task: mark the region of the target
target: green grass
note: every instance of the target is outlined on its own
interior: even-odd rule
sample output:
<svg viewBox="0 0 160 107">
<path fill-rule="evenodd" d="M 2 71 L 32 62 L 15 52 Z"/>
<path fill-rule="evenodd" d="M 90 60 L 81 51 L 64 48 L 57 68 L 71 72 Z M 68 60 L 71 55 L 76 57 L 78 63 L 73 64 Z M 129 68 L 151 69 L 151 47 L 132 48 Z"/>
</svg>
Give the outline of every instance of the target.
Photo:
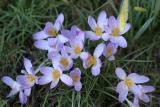
<svg viewBox="0 0 160 107">
<path fill-rule="evenodd" d="M 116 60 L 112 62 L 106 62 L 102 56 L 103 62 L 103 66 L 101 70 L 101 75 L 97 77 L 92 76 L 89 69 L 85 71 L 81 66 L 77 66 L 83 64 L 79 61 L 76 60 L 75 67 L 80 67 L 83 73 L 82 77 L 83 87 L 82 91 L 79 93 L 75 92 L 73 88 L 67 88 L 64 84 L 59 84 L 57 88 L 49 91 L 49 85 L 41 86 L 36 86 L 32 91 L 32 96 L 30 97 L 28 103 L 24 106 L 29 107 L 39 107 L 37 106 L 46 107 L 54 107 L 52 106 L 61 107 L 118 107 L 122 106 L 126 107 L 128 106 L 126 102 L 124 104 L 120 104 L 117 99 L 118 95 L 115 91 L 114 87 L 117 85 L 118 81 L 114 73 L 116 66 L 124 67 L 125 70 L 129 72 L 137 72 L 149 76 L 152 80 L 147 84 L 156 86 L 156 90 L 151 96 L 152 98 L 150 103 L 148 104 L 141 103 L 142 106 L 146 107 L 156 107 L 160 106 L 160 86 L 160 28 L 159 30 L 160 22 L 160 0 L 130 0 L 129 13 L 129 21 L 132 25 L 132 29 L 128 33 L 124 35 L 127 39 L 128 43 L 128 47 L 124 49 L 119 49 L 118 53 L 116 56 Z M 102 10 L 106 10 L 108 15 L 113 15 L 117 16 L 119 10 L 120 4 L 119 0 L 1 0 L 0 3 L 0 73 L 0 77 L 7 75 L 11 76 L 13 79 L 17 76 L 24 67 L 22 61 L 23 57 L 27 57 L 31 59 L 35 67 L 44 62 L 46 57 L 45 52 L 37 49 L 33 46 L 32 34 L 38 31 L 43 28 L 46 21 L 54 21 L 58 14 L 58 13 L 63 12 L 65 16 L 65 22 L 63 28 L 69 28 L 73 25 L 77 25 L 84 30 L 89 28 L 87 24 L 87 16 L 90 15 L 97 17 L 98 13 Z M 15 107 L 20 106 L 18 102 L 18 96 L 8 99 L 5 98 L 5 95 L 9 92 L 9 88 L 0 81 L 0 107 L 13 107 L 13 103 Z M 92 51 L 99 42 L 93 43 L 87 41 L 86 48 Z M 134 10 L 134 6 L 140 6 L 146 9 L 146 12 L 139 12 Z M 50 63 L 46 64 L 50 66 Z"/>
</svg>

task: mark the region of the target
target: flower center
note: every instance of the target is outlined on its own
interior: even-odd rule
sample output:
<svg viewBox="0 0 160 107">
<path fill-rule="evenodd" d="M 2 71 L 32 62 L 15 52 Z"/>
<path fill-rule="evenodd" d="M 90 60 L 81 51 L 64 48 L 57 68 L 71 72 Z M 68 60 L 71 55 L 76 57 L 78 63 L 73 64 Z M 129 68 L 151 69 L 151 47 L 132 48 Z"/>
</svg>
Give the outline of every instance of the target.
<svg viewBox="0 0 160 107">
<path fill-rule="evenodd" d="M 27 80 L 31 83 L 36 80 L 35 76 L 34 76 L 30 74 L 28 75 L 27 76 Z"/>
<path fill-rule="evenodd" d="M 111 56 L 112 54 L 112 48 L 108 48 L 107 51 L 107 57 Z"/>
<path fill-rule="evenodd" d="M 96 36 L 101 36 L 102 34 L 102 30 L 98 25 L 95 29 Z"/>
<path fill-rule="evenodd" d="M 134 85 L 133 84 L 132 80 L 128 79 L 127 80 L 126 78 L 125 83 L 128 87 L 129 88 L 130 88 Z"/>
<path fill-rule="evenodd" d="M 78 82 L 79 77 L 78 74 L 74 74 L 73 78 L 72 76 L 73 82 Z"/>
<path fill-rule="evenodd" d="M 48 34 L 51 36 L 55 37 L 57 34 L 57 33 L 56 29 L 52 28 L 48 30 Z"/>
<path fill-rule="evenodd" d="M 90 55 L 87 59 L 89 66 L 96 65 L 97 63 L 96 58 L 94 58 L 94 57 Z"/>
<path fill-rule="evenodd" d="M 112 29 L 112 35 L 115 36 L 119 36 L 119 34 L 120 32 L 118 27 L 116 27 Z"/>
<path fill-rule="evenodd" d="M 59 79 L 60 75 L 60 72 L 58 70 L 54 70 L 52 73 L 52 78 L 56 80 Z"/>
<path fill-rule="evenodd" d="M 74 49 L 75 54 L 80 55 L 81 51 L 81 48 L 78 46 L 77 45 Z"/>
<path fill-rule="evenodd" d="M 60 63 L 65 67 L 67 67 L 69 64 L 68 60 L 65 58 L 61 58 Z"/>
</svg>

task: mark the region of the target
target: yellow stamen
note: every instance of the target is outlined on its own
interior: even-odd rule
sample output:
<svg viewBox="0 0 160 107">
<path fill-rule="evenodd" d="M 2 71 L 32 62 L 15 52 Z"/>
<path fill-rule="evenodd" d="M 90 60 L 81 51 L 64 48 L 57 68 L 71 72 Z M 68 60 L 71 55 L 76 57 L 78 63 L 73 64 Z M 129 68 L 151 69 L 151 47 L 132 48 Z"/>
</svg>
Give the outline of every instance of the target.
<svg viewBox="0 0 160 107">
<path fill-rule="evenodd" d="M 112 48 L 108 48 L 107 53 L 107 57 L 108 57 L 112 55 Z"/>
<path fill-rule="evenodd" d="M 134 85 L 133 84 L 132 80 L 128 79 L 127 80 L 126 78 L 125 83 L 128 87 L 129 88 L 130 88 Z"/>
<path fill-rule="evenodd" d="M 28 75 L 27 76 L 27 80 L 31 83 L 36 80 L 35 76 L 34 76 L 30 74 Z"/>
<path fill-rule="evenodd" d="M 58 70 L 54 70 L 52 74 L 52 78 L 55 80 L 59 79 L 60 76 L 60 72 Z"/>
<path fill-rule="evenodd" d="M 90 55 L 87 59 L 89 66 L 96 65 L 97 63 L 96 59 L 92 56 Z"/>
<path fill-rule="evenodd" d="M 78 46 L 77 45 L 74 49 L 75 54 L 80 55 L 81 51 L 81 48 Z"/>
<path fill-rule="evenodd" d="M 57 33 L 56 29 L 52 28 L 48 30 L 48 34 L 51 36 L 55 37 L 57 34 Z"/>
<path fill-rule="evenodd" d="M 101 36 L 102 34 L 102 30 L 98 25 L 95 29 L 96 36 Z"/>
<path fill-rule="evenodd" d="M 120 31 L 118 27 L 116 27 L 112 29 L 112 35 L 115 36 L 119 36 Z"/>
<path fill-rule="evenodd" d="M 74 74 L 73 79 L 72 77 L 73 81 L 74 82 L 78 82 L 79 77 L 78 74 Z"/>
<path fill-rule="evenodd" d="M 68 60 L 65 58 L 61 58 L 60 63 L 65 67 L 67 67 L 69 64 Z"/>
</svg>

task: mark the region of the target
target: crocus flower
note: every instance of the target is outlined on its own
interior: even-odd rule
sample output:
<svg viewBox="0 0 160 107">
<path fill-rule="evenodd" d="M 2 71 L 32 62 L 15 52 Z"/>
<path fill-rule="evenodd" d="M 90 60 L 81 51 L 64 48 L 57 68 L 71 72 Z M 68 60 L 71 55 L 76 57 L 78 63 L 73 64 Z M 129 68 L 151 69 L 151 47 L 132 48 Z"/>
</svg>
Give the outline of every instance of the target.
<svg viewBox="0 0 160 107">
<path fill-rule="evenodd" d="M 57 54 L 56 56 L 51 57 L 52 59 L 52 63 L 54 67 L 60 66 L 59 67 L 64 71 L 66 71 L 72 68 L 73 64 L 73 61 L 71 57 L 70 58 L 70 54 L 69 56 L 65 49 L 62 49 L 61 52 L 61 54 Z"/>
<path fill-rule="evenodd" d="M 77 68 L 76 68 L 70 72 L 70 77 L 71 77 L 73 81 L 73 85 L 76 91 L 80 91 L 82 87 L 82 83 L 80 82 L 81 76 L 81 71 Z"/>
<path fill-rule="evenodd" d="M 83 52 L 82 56 L 81 57 L 82 61 L 83 59 L 83 67 L 86 69 L 90 67 L 91 67 L 91 69 L 92 75 L 96 76 L 99 75 L 101 66 L 102 65 L 101 61 L 99 57 L 100 57 L 102 53 L 104 48 L 104 44 L 100 43 L 102 44 L 100 44 L 96 47 L 94 51 L 93 56 L 89 53 L 87 52 Z"/>
<path fill-rule="evenodd" d="M 96 23 L 95 19 L 91 16 L 88 17 L 88 23 L 91 28 L 93 31 L 86 31 L 86 37 L 90 39 L 91 40 L 99 40 L 101 38 L 106 41 L 107 41 L 109 36 L 108 35 L 108 34 L 104 32 L 104 27 L 108 25 L 108 20 L 106 14 L 106 13 L 107 12 L 103 11 L 99 14 L 98 18 L 97 23 Z"/>
<path fill-rule="evenodd" d="M 126 23 L 125 27 L 123 31 L 124 32 L 120 32 L 120 27 L 119 16 L 116 20 L 114 16 L 110 16 L 109 19 L 109 20 L 108 22 L 109 26 L 105 26 L 105 30 L 109 35 L 109 40 L 113 43 L 114 43 L 123 48 L 127 47 L 127 41 L 126 40 L 122 35 L 128 31 L 130 29 L 131 25 L 128 23 Z"/>
<path fill-rule="evenodd" d="M 42 67 L 41 66 L 40 71 L 43 75 L 39 80 L 38 82 L 40 86 L 41 85 L 47 84 L 51 82 L 50 89 L 51 89 L 57 86 L 57 85 L 60 79 L 64 84 L 65 84 L 69 86 L 72 86 L 72 82 L 73 82 L 71 78 L 72 77 L 67 76 L 69 75 L 63 74 L 63 72 L 60 67 L 53 68 L 51 67 Z"/>
<path fill-rule="evenodd" d="M 58 33 L 61 28 L 62 25 L 64 20 L 64 15 L 61 13 L 60 13 L 57 18 L 54 24 L 51 23 L 53 22 L 47 22 L 44 29 L 41 31 L 34 34 L 33 37 L 34 40 L 40 40 L 50 37 L 54 37 L 58 36 Z"/>
<path fill-rule="evenodd" d="M 132 73 L 127 76 L 126 75 L 125 71 L 121 68 L 117 67 L 119 68 L 116 68 L 115 72 L 118 78 L 120 78 L 122 81 L 118 83 L 116 90 L 119 94 L 119 101 L 122 102 L 125 100 L 128 94 L 128 91 L 130 91 L 134 93 L 134 95 L 140 95 L 140 89 L 137 85 L 137 84 L 142 83 L 148 82 L 149 80 L 149 78 L 145 76 L 138 75 L 137 73 Z"/>
<path fill-rule="evenodd" d="M 19 91 L 19 99 L 21 104 L 25 104 L 27 101 L 27 96 L 22 88 L 21 84 L 17 81 L 15 81 L 11 78 L 7 76 L 3 76 L 5 77 L 2 77 L 2 81 L 12 89 L 8 95 L 7 96 L 7 97 L 11 97 L 18 93 Z"/>
<path fill-rule="evenodd" d="M 114 55 L 116 54 L 118 46 L 116 44 L 110 43 L 108 45 L 107 43 L 107 47 L 105 44 L 103 54 L 107 59 L 108 57 L 108 61 L 109 59 L 110 61 L 115 59 Z"/>
<path fill-rule="evenodd" d="M 22 84 L 23 87 L 26 88 L 30 88 L 35 85 L 36 82 L 37 84 L 38 77 L 37 77 L 32 65 L 31 61 L 29 59 L 25 58 L 24 59 L 24 64 L 26 71 L 25 73 L 24 71 L 24 75 L 21 75 L 17 76 L 17 81 Z"/>
</svg>

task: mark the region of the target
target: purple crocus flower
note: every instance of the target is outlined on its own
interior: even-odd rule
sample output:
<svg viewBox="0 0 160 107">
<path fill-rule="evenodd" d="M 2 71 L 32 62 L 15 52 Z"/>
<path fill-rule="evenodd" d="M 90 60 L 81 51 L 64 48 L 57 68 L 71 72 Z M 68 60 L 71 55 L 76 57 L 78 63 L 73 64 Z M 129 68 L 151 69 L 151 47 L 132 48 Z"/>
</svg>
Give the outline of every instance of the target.
<svg viewBox="0 0 160 107">
<path fill-rule="evenodd" d="M 132 73 L 127 76 L 126 75 L 125 71 L 121 68 L 116 68 L 115 72 L 118 78 L 120 78 L 122 81 L 118 83 L 116 90 L 119 94 L 119 101 L 122 102 L 125 100 L 128 94 L 128 92 L 129 90 L 135 94 L 133 95 L 139 96 L 141 92 L 140 88 L 137 86 L 137 84 L 142 83 L 148 82 L 149 80 L 149 78 L 145 76 L 138 75 L 137 73 Z"/>
<path fill-rule="evenodd" d="M 72 59 L 68 54 L 65 49 L 62 49 L 61 52 L 61 54 L 57 54 L 56 56 L 51 57 L 52 59 L 52 63 L 54 67 L 60 66 L 59 67 L 64 71 L 66 71 L 71 69 L 73 65 L 73 60 Z"/>
<path fill-rule="evenodd" d="M 87 52 L 83 52 L 81 56 L 81 58 L 83 61 L 83 67 L 86 69 L 90 67 L 91 67 L 91 69 L 92 75 L 96 76 L 99 75 L 101 66 L 102 64 L 100 58 L 99 58 L 102 54 L 104 48 L 104 44 L 102 43 L 98 45 L 94 51 L 93 56 Z"/>
<path fill-rule="evenodd" d="M 108 57 L 109 62 L 110 61 L 115 59 L 114 55 L 116 54 L 118 46 L 116 44 L 111 43 L 107 44 L 107 47 L 105 44 L 103 54 L 107 59 Z"/>
<path fill-rule="evenodd" d="M 106 41 L 108 40 L 109 36 L 106 31 L 106 33 L 104 32 L 104 27 L 108 25 L 108 20 L 106 14 L 106 13 L 107 12 L 103 11 L 99 14 L 98 18 L 97 23 L 96 23 L 95 19 L 91 16 L 88 17 L 88 23 L 91 28 L 93 31 L 86 31 L 86 37 L 90 39 L 91 40 L 99 40 L 101 38 Z"/>
<path fill-rule="evenodd" d="M 24 59 L 24 67 L 25 65 L 26 72 L 24 72 L 24 75 L 21 75 L 17 76 L 17 81 L 25 88 L 30 88 L 34 86 L 35 84 L 36 82 L 37 84 L 38 77 L 37 77 L 32 65 L 31 61 L 29 59 L 25 58 Z"/>
<path fill-rule="evenodd" d="M 126 39 L 122 36 L 120 35 L 122 35 L 127 32 L 128 32 L 129 28 L 130 30 L 131 25 L 128 23 L 126 23 L 126 25 L 123 31 L 124 32 L 120 32 L 120 23 L 119 16 L 116 20 L 114 16 L 110 16 L 109 19 L 108 23 L 109 25 L 110 26 L 105 26 L 105 30 L 109 35 L 109 41 L 110 39 L 111 43 L 114 43 L 123 48 L 127 47 L 127 43 Z"/>
<path fill-rule="evenodd" d="M 57 86 L 57 85 L 60 79 L 64 84 L 65 84 L 69 86 L 72 86 L 72 82 L 73 82 L 71 78 L 72 77 L 67 76 L 69 75 L 63 74 L 63 72 L 60 67 L 53 68 L 51 67 L 42 67 L 41 66 L 40 71 L 43 75 L 39 80 L 38 82 L 40 86 L 41 85 L 47 84 L 51 82 L 50 89 L 51 89 Z"/>
<path fill-rule="evenodd" d="M 27 96 L 26 91 L 28 90 L 23 90 L 23 88 L 21 84 L 17 81 L 15 81 L 11 78 L 7 76 L 3 76 L 5 77 L 2 77 L 2 81 L 12 89 L 8 95 L 7 96 L 7 97 L 11 97 L 18 93 L 19 91 L 19 99 L 21 104 L 25 104 L 27 101 Z"/>
<path fill-rule="evenodd" d="M 62 25 L 64 21 L 64 15 L 61 13 L 60 13 L 57 18 L 54 24 L 51 23 L 53 22 L 47 22 L 44 29 L 41 31 L 34 34 L 33 37 L 34 40 L 40 40 L 50 37 L 54 37 L 58 36 L 58 33 L 61 28 Z"/>
<path fill-rule="evenodd" d="M 73 85 L 76 91 L 80 91 L 82 87 L 82 83 L 80 82 L 81 76 L 81 71 L 77 68 L 76 68 L 70 72 L 70 77 L 71 77 L 73 81 Z"/>
</svg>

